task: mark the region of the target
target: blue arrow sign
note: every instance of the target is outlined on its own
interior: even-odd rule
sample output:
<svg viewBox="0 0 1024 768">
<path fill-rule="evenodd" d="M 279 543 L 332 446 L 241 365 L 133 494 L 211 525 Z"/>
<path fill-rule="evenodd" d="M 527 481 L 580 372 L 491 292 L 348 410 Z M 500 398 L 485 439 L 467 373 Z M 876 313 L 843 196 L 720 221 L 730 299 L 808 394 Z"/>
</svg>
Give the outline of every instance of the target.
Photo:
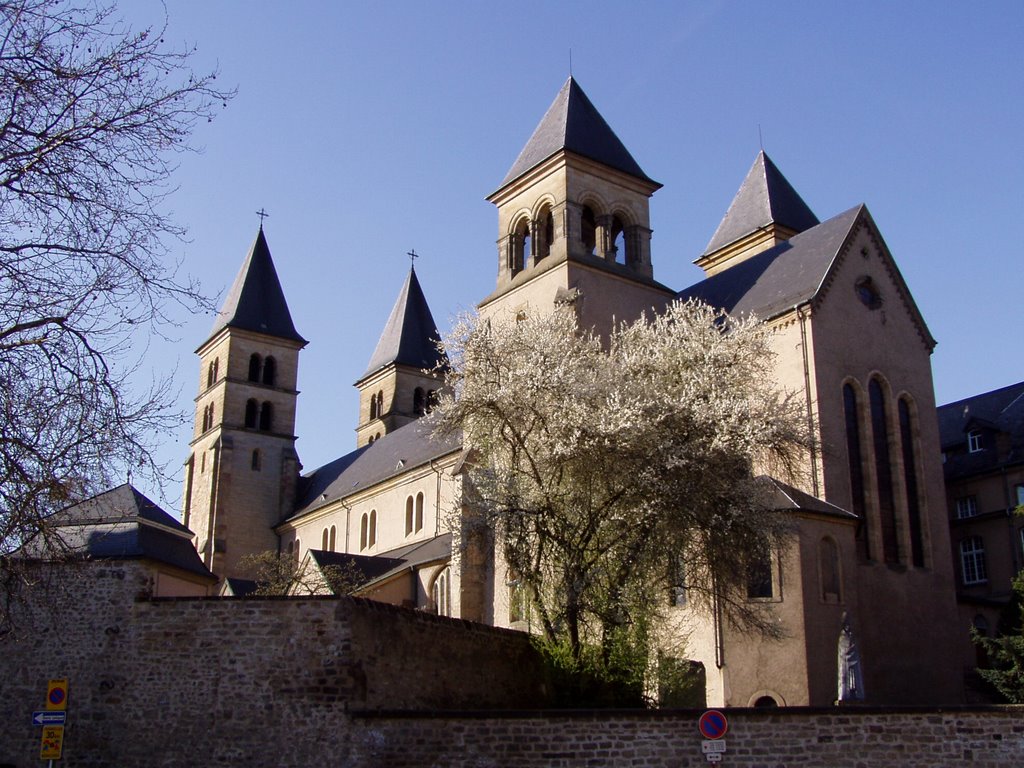
<svg viewBox="0 0 1024 768">
<path fill-rule="evenodd" d="M 66 711 L 34 711 L 32 717 L 32 724 L 37 726 L 50 725 L 64 725 L 66 722 Z"/>
</svg>

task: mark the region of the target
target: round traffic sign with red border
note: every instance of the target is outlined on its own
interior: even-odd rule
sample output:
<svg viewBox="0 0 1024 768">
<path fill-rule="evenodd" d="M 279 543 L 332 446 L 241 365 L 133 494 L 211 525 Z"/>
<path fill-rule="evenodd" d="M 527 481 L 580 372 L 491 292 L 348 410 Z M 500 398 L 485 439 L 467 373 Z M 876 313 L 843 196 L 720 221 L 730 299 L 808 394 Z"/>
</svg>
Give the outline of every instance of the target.
<svg viewBox="0 0 1024 768">
<path fill-rule="evenodd" d="M 66 709 L 68 694 L 67 679 L 50 680 L 47 687 L 46 702 L 46 709 L 49 711 Z"/>
<path fill-rule="evenodd" d="M 701 715 L 698 723 L 700 732 L 706 739 L 715 740 L 719 739 L 725 736 L 728 730 L 728 722 L 726 716 L 721 712 L 717 710 L 708 710 Z"/>
</svg>

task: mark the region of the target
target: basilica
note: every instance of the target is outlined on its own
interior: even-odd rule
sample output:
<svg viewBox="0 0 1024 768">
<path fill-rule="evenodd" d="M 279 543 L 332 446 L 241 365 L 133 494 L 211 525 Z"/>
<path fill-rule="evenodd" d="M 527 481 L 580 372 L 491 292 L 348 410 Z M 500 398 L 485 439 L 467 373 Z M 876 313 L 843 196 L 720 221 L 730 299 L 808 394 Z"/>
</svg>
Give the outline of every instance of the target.
<svg viewBox="0 0 1024 768">
<path fill-rule="evenodd" d="M 658 282 L 651 244 L 650 197 L 662 186 L 647 175 L 571 76 L 489 200 L 497 210 L 496 289 L 476 304 L 482 317 L 533 315 L 572 304 L 582 325 L 606 333 L 613 322 L 660 310 L 675 299 L 698 299 L 733 314 L 757 316 L 773 329 L 777 385 L 798 396 L 814 441 L 798 483 L 774 482 L 776 504 L 797 522 L 789 545 L 772 555 L 771 576 L 749 599 L 771 603 L 783 632 L 775 639 L 747 636 L 714 611 L 699 613 L 681 595 L 670 608 L 687 627 L 687 659 L 703 666 L 708 704 L 721 706 L 828 705 L 836 701 L 841 649 L 857 645 L 856 698 L 871 704 L 960 702 L 955 599 L 930 357 L 935 343 L 878 228 L 863 204 L 821 220 L 762 150 L 697 261 L 705 279 L 681 290 Z M 198 353 L 200 372 L 194 431 L 187 460 L 182 516 L 203 562 L 221 581 L 222 594 L 241 593 L 244 556 L 273 550 L 311 569 L 354 562 L 365 580 L 359 593 L 377 600 L 504 627 L 530 629 L 509 574 L 494 549 L 453 546 L 453 520 L 461 506 L 461 470 L 466 457 L 459 438 L 439 439 L 421 422 L 442 383 L 437 328 L 414 269 L 410 269 L 364 374 L 354 383 L 360 393 L 355 447 L 339 446 L 339 458 L 319 468 L 304 471 L 294 448 L 299 358 L 306 341 L 294 326 L 262 227 Z"/>
</svg>

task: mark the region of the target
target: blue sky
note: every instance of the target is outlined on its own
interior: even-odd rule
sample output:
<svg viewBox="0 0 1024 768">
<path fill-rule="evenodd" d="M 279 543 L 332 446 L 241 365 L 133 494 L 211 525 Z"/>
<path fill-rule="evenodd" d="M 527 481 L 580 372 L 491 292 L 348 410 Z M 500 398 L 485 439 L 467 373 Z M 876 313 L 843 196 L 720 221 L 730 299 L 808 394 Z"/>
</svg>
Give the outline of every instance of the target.
<svg viewBox="0 0 1024 768">
<path fill-rule="evenodd" d="M 679 289 L 702 275 L 691 262 L 702 252 L 762 144 L 821 220 L 864 202 L 873 214 L 938 344 L 933 359 L 937 399 L 946 402 L 1018 381 L 1022 376 L 1020 224 L 1024 221 L 1024 3 L 874 2 L 541 3 L 259 2 L 169 2 L 167 42 L 196 44 L 195 69 L 220 68 L 219 81 L 239 94 L 214 122 L 199 126 L 194 139 L 203 152 L 182 158 L 169 206 L 190 237 L 172 251 L 210 294 L 226 291 L 256 234 L 261 206 L 271 214 L 264 227 L 296 326 L 311 343 L 301 355 L 297 448 L 307 471 L 353 449 L 357 410 L 355 389 L 408 269 L 407 250 L 418 251 L 417 273 L 439 326 L 483 297 L 495 286 L 497 218 L 485 196 L 494 191 L 568 75 L 571 48 L 573 74 L 648 175 L 665 185 L 651 200 L 654 277 Z M 193 350 L 206 338 L 213 317 L 182 317 L 176 344 L 150 343 L 145 364 L 181 387 L 181 407 L 190 409 L 199 379 Z M 123 2 L 120 12 L 136 27 L 161 20 L 165 8 L 156 0 Z M 191 429 L 165 436 L 160 455 L 178 468 L 187 455 Z M 178 510 L 177 483 L 163 500 L 169 510 Z"/>
</svg>

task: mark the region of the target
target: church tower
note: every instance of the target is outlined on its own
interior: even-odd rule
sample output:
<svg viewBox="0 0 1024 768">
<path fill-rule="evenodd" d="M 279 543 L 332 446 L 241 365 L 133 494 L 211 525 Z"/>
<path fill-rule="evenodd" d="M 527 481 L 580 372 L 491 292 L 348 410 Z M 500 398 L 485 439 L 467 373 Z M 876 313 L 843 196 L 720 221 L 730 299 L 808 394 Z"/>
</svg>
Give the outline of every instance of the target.
<svg viewBox="0 0 1024 768">
<path fill-rule="evenodd" d="M 262 227 L 224 302 L 207 340 L 196 351 L 200 359 L 200 382 L 191 452 L 187 461 L 182 520 L 196 535 L 196 546 L 205 565 L 221 578 L 238 575 L 238 560 L 248 554 L 279 549 L 273 527 L 294 508 L 296 482 L 301 467 L 294 449 L 298 353 L 307 343 L 295 330 Z"/>
<path fill-rule="evenodd" d="M 709 277 L 789 239 L 793 236 L 818 225 L 820 221 L 763 150 L 759 154 L 704 252 L 694 263 L 703 269 Z"/>
<path fill-rule="evenodd" d="M 430 407 L 440 383 L 439 375 L 427 373 L 445 361 L 439 347 L 439 333 L 414 270 L 411 268 L 365 372 L 355 385 L 360 391 L 360 414 L 357 429 L 357 448 L 366 445 L 425 414 Z"/>
<path fill-rule="evenodd" d="M 497 289 L 478 306 L 483 315 L 547 312 L 556 304 L 574 304 L 584 326 L 607 332 L 613 319 L 630 320 L 652 307 L 661 308 L 672 296 L 671 290 L 655 281 L 651 259 L 649 198 L 661 185 L 647 176 L 599 113 L 573 77 L 569 77 L 496 192 L 486 198 L 497 207 L 499 223 Z"/>
</svg>

